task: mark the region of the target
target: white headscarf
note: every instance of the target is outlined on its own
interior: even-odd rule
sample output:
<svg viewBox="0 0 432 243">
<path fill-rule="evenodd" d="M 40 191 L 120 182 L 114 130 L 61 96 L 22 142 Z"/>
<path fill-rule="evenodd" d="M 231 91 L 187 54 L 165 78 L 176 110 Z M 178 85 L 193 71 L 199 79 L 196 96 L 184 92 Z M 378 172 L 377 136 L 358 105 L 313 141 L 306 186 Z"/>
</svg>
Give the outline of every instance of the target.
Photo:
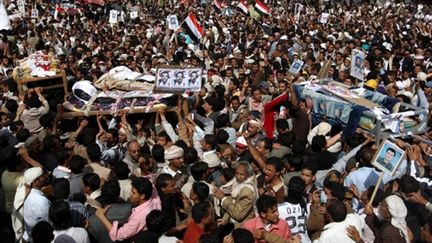
<svg viewBox="0 0 432 243">
<path fill-rule="evenodd" d="M 391 224 L 403 232 L 406 242 L 409 243 L 408 228 L 405 219 L 407 215 L 407 209 L 402 199 L 398 196 L 394 195 L 390 195 L 384 200 L 387 204 L 388 209 L 391 216 Z"/>
</svg>

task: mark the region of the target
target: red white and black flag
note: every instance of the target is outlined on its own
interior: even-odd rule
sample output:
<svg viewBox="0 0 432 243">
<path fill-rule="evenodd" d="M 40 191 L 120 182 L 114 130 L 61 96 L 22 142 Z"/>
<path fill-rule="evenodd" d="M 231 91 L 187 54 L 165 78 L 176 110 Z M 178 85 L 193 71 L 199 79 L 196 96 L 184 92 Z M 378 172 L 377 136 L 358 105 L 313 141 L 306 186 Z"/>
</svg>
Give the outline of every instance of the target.
<svg viewBox="0 0 432 243">
<path fill-rule="evenodd" d="M 217 0 L 214 0 L 214 4 L 216 8 L 220 10 L 220 11 L 227 7 L 228 6 L 224 3 Z"/>
<path fill-rule="evenodd" d="M 263 3 L 259 0 L 256 0 L 255 7 L 256 10 L 260 13 L 267 15 L 271 15 L 271 10 Z"/>
<path fill-rule="evenodd" d="M 191 12 L 185 20 L 183 26 L 188 34 L 194 42 L 198 43 L 201 38 L 202 38 L 204 34 L 204 30 L 200 24 L 199 23 L 194 13 Z"/>
<path fill-rule="evenodd" d="M 248 3 L 244 0 L 240 0 L 237 6 L 239 9 L 240 7 L 240 10 L 246 14 L 248 14 L 249 10 L 248 12 Z"/>
</svg>

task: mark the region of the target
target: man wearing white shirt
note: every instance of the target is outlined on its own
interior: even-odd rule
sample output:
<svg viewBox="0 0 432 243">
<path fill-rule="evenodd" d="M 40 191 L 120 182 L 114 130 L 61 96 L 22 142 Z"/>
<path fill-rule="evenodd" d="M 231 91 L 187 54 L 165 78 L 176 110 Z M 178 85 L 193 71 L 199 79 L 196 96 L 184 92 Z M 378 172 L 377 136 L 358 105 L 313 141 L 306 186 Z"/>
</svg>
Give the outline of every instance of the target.
<svg viewBox="0 0 432 243">
<path fill-rule="evenodd" d="M 24 229 L 24 234 L 23 239 L 30 242 L 31 232 L 33 228 L 38 222 L 43 221 L 48 221 L 48 215 L 50 206 L 50 202 L 47 198 L 42 191 L 42 188 L 49 185 L 49 178 L 48 174 L 44 172 L 42 168 L 38 167 L 34 167 L 29 169 L 24 172 L 24 181 L 26 185 L 30 186 L 30 191 L 27 197 L 24 202 L 23 207 Z"/>
<path fill-rule="evenodd" d="M 330 218 L 330 222 L 324 226 L 324 230 L 318 239 L 313 242 L 316 243 L 342 243 L 340 242 L 349 243 L 355 243 L 355 241 L 351 239 L 347 233 L 347 227 L 351 226 L 355 227 L 358 232 L 362 232 L 363 222 L 360 216 L 356 214 L 347 214 L 347 209 L 343 202 L 338 199 L 333 199 L 328 202 L 326 215 Z"/>
</svg>

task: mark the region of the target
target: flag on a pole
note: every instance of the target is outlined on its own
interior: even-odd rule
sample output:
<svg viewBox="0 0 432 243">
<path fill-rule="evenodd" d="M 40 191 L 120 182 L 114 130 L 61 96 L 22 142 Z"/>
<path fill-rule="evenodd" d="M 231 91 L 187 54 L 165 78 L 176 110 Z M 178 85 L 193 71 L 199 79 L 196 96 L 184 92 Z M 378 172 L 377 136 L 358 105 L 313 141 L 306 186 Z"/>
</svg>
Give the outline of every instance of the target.
<svg viewBox="0 0 432 243">
<path fill-rule="evenodd" d="M 239 9 L 240 7 L 240 10 L 246 14 L 248 14 L 248 7 L 247 2 L 244 1 L 246 0 L 240 0 L 237 6 Z"/>
<path fill-rule="evenodd" d="M 54 19 L 57 19 L 58 18 L 58 14 L 64 11 L 65 10 L 58 5 L 56 5 L 54 13 Z"/>
<path fill-rule="evenodd" d="M 218 0 L 214 0 L 214 4 L 217 9 L 222 10 L 228 6 L 224 3 L 219 2 Z"/>
<path fill-rule="evenodd" d="M 9 20 L 9 16 L 8 15 L 5 7 L 3 1 L 0 1 L 0 30 L 7 30 L 12 29 L 12 27 Z"/>
<path fill-rule="evenodd" d="M 199 23 L 194 13 L 191 12 L 185 20 L 183 26 L 184 26 L 186 31 L 191 38 L 194 42 L 199 42 L 199 40 L 203 37 L 204 33 L 204 29 L 202 27 Z"/>
<path fill-rule="evenodd" d="M 263 14 L 267 15 L 271 15 L 271 10 L 263 3 L 259 0 L 256 0 L 255 7 L 256 10 Z"/>
</svg>

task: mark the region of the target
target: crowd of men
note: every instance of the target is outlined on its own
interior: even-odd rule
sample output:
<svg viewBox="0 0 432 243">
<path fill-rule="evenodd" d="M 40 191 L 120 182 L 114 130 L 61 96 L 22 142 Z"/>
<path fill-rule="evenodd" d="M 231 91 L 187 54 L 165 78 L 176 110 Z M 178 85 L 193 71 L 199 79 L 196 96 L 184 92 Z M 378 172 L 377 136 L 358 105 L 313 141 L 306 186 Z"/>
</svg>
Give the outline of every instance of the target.
<svg viewBox="0 0 432 243">
<path fill-rule="evenodd" d="M 407 136 L 394 141 L 405 154 L 397 168 L 385 167 L 396 172 L 384 175 L 371 164 L 379 148 L 373 136 L 359 127 L 346 137 L 341 135 L 345 124 L 312 119 L 313 104 L 298 97 L 293 86 L 322 76 L 353 87 L 361 86 L 399 100 L 430 112 L 432 97 L 432 5 L 381 0 L 374 4 L 348 1 L 261 1 L 271 9 L 271 14 L 242 12 L 235 1 L 111 1 L 104 5 L 84 4 L 58 12 L 56 1 L 26 1 L 26 15 L 19 16 L 18 2 L 7 0 L 3 3 L 12 19 L 12 30 L 1 30 L 0 55 L 0 79 L 2 91 L 0 150 L 1 185 L 0 192 L 0 239 L 5 242 L 168 242 L 201 243 L 298 242 L 432 242 L 432 196 L 430 131 L 414 136 Z M 58 65 L 65 73 L 70 87 L 76 82 L 84 80 L 94 81 L 114 67 L 125 66 L 134 71 L 150 75 L 161 65 L 205 68 L 202 91 L 178 96 L 177 106 L 168 108 L 161 106 L 152 114 L 116 114 L 74 118 L 63 118 L 56 94 L 38 87 L 22 91 L 11 75 L 18 61 L 37 51 L 53 54 L 59 61 Z M 180 23 L 192 11 L 205 31 L 197 43 L 181 28 L 169 31 L 166 17 L 175 14 Z M 352 52 L 355 48 L 367 54 L 363 65 L 364 81 L 350 76 Z M 297 74 L 287 72 L 297 59 L 305 63 Z M 111 9 L 119 10 L 118 23 L 109 23 Z M 397 152 L 389 149 L 382 161 L 392 160 Z M 221 11 L 215 4 L 223 3 L 233 11 Z M 251 12 L 256 1 L 247 1 Z M 131 18 L 130 12 L 138 12 L 137 18 Z M 328 59 L 331 65 L 322 73 Z M 323 22 L 322 13 L 330 14 Z"/>
</svg>

